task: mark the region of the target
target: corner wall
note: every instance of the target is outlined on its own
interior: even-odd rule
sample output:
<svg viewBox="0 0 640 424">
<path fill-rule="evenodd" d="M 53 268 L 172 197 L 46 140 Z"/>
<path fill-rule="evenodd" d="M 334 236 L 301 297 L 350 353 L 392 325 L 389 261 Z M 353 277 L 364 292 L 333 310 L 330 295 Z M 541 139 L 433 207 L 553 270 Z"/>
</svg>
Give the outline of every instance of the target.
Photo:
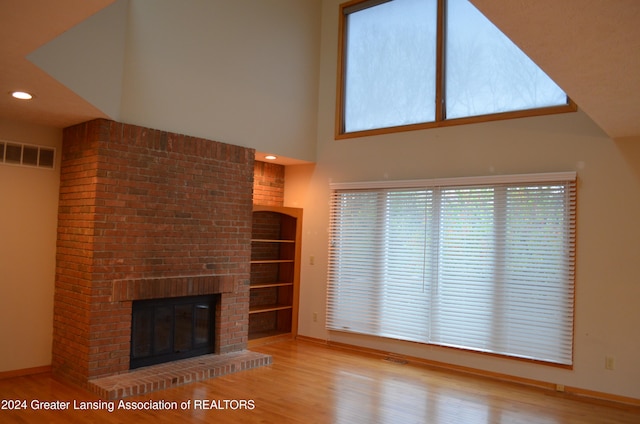
<svg viewBox="0 0 640 424">
<path fill-rule="evenodd" d="M 0 165 L 0 339 L 3 347 L 0 351 L 0 373 L 29 369 L 39 369 L 50 366 L 51 357 L 53 301 L 53 281 L 55 270 L 55 247 L 60 170 L 59 159 L 62 143 L 62 130 L 0 119 L 0 139 L 29 144 L 41 145 L 56 148 L 56 161 L 54 170 L 6 165 Z"/>
</svg>

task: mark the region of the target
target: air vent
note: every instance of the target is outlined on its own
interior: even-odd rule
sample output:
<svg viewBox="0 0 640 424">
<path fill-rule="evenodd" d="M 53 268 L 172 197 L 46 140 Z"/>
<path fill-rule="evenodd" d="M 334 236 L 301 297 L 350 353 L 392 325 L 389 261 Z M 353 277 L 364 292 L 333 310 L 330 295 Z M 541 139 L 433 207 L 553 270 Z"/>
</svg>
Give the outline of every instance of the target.
<svg viewBox="0 0 640 424">
<path fill-rule="evenodd" d="M 13 165 L 53 169 L 55 162 L 55 148 L 43 146 L 31 145 L 10 141 L 0 140 L 0 164 L 4 164 Z"/>
</svg>

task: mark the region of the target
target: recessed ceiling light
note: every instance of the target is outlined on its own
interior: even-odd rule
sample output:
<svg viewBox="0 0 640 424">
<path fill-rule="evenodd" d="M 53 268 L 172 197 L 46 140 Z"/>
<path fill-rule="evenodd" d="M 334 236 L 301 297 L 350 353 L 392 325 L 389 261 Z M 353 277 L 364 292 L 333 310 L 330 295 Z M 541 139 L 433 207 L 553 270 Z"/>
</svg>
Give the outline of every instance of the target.
<svg viewBox="0 0 640 424">
<path fill-rule="evenodd" d="M 33 97 L 30 93 L 19 91 L 15 91 L 11 93 L 12 97 L 22 100 L 29 100 L 33 98 Z"/>
<path fill-rule="evenodd" d="M 270 160 L 274 160 L 278 158 L 274 155 L 267 155 L 266 154 L 265 159 Z"/>
</svg>

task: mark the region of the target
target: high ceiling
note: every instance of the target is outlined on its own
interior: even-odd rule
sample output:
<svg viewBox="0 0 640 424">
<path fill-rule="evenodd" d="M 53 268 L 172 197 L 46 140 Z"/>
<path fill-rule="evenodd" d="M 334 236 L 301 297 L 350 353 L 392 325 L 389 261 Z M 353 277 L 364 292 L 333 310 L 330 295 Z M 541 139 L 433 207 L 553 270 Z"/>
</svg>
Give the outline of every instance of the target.
<svg viewBox="0 0 640 424">
<path fill-rule="evenodd" d="M 640 0 L 522 0 L 514 1 L 492 0 L 470 0 L 490 19 L 562 87 L 565 92 L 612 138 L 640 137 Z"/>
<path fill-rule="evenodd" d="M 640 0 L 521 0 L 515 1 L 493 0 L 470 0 L 549 74 L 590 117 L 612 138 L 640 137 L 640 18 Z M 107 117 L 104 113 L 70 90 L 26 59 L 27 55 L 108 5 L 115 0 L 0 0 L 0 111 L 0 118 L 61 128 L 98 117 Z M 15 90 L 24 90 L 36 93 L 37 101 L 21 102 L 15 100 L 8 94 Z"/>
<path fill-rule="evenodd" d="M 50 76 L 26 59 L 27 55 L 113 2 L 115 0 L 55 0 L 0 0 L 0 58 L 0 118 L 62 128 L 98 117 L 106 117 L 103 113 Z M 27 91 L 36 94 L 36 101 L 24 102 L 16 101 L 9 94 L 15 90 Z"/>
</svg>

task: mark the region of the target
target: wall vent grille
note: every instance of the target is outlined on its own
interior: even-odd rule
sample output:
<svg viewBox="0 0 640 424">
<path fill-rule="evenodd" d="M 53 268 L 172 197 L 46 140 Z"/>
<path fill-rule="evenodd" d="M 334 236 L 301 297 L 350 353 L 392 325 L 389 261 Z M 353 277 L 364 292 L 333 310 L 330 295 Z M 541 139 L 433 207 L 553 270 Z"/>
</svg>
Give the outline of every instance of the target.
<svg viewBox="0 0 640 424">
<path fill-rule="evenodd" d="M 32 145 L 11 141 L 0 140 L 0 164 L 34 167 L 49 169 L 54 169 L 55 163 L 55 155 L 56 149 L 52 147 Z"/>
</svg>

